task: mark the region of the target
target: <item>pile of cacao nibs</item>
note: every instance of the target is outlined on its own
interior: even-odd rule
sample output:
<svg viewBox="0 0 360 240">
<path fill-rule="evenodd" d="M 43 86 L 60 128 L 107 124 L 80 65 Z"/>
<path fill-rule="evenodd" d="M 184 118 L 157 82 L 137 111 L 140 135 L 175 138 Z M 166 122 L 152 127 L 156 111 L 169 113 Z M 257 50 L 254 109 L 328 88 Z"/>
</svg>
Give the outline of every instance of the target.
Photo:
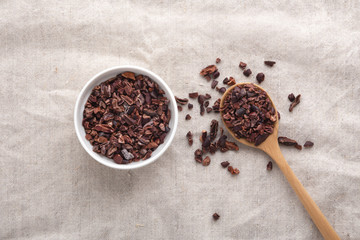
<svg viewBox="0 0 360 240">
<path fill-rule="evenodd" d="M 273 133 L 274 128 L 274 124 L 277 120 L 277 115 L 270 99 L 267 95 L 266 92 L 252 84 L 244 84 L 233 88 L 225 97 L 222 112 L 222 118 L 229 129 L 234 133 L 237 138 L 245 138 L 248 142 L 253 143 L 257 146 L 264 142 L 269 135 Z"/>
<path fill-rule="evenodd" d="M 86 133 L 86 138 L 93 146 L 93 151 L 112 159 L 119 164 L 126 164 L 142 160 L 148 159 L 158 146 L 163 143 L 168 132 L 170 131 L 169 124 L 171 117 L 171 111 L 169 108 L 169 101 L 165 95 L 165 92 L 151 79 L 147 76 L 143 75 L 136 75 L 132 72 L 124 72 L 102 83 L 94 88 L 85 105 L 82 123 Z"/>
</svg>

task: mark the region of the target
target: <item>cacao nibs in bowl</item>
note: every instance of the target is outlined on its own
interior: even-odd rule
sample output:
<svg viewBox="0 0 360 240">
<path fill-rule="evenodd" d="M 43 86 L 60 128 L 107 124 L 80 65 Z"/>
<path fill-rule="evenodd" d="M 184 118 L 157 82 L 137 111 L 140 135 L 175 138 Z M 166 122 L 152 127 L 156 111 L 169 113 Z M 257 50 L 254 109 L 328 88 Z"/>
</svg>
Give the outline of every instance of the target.
<svg viewBox="0 0 360 240">
<path fill-rule="evenodd" d="M 124 72 L 94 87 L 85 105 L 82 124 L 86 133 L 86 139 L 90 142 L 93 147 L 93 151 L 114 160 L 117 164 L 126 164 L 150 158 L 152 154 L 164 140 L 170 130 L 169 124 L 171 117 L 171 111 L 169 108 L 169 100 L 159 85 L 147 76 L 130 72 Z"/>
<path fill-rule="evenodd" d="M 222 117 L 224 122 L 237 138 L 245 138 L 248 142 L 253 143 L 257 146 L 264 142 L 269 135 L 273 133 L 274 125 L 277 120 L 275 107 L 274 109 L 271 101 L 266 92 L 259 88 L 253 84 L 242 84 L 234 87 L 225 97 L 222 112 Z"/>
</svg>

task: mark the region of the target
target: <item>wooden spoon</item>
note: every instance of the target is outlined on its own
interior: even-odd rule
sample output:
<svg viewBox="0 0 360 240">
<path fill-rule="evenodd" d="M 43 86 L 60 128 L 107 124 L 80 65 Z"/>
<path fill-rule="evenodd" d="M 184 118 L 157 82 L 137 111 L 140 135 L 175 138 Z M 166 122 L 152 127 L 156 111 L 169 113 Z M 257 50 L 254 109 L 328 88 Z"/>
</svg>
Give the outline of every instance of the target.
<svg viewBox="0 0 360 240">
<path fill-rule="evenodd" d="M 315 224 L 324 238 L 325 239 L 340 239 L 339 237 L 319 208 L 303 186 L 294 173 L 283 156 L 280 149 L 277 138 L 279 125 L 278 116 L 275 124 L 273 133 L 262 143 L 258 147 L 243 138 L 237 138 L 231 130 L 226 125 L 223 118 L 222 119 L 226 128 L 235 139 L 241 143 L 251 147 L 259 149 L 263 151 L 271 157 L 277 164 L 287 179 L 293 189 Z M 233 86 L 228 89 L 224 94 L 221 100 L 220 105 L 220 109 L 224 108 L 223 107 L 225 97 L 231 92 L 234 87 L 239 86 L 245 84 L 251 84 L 253 83 L 241 83 Z M 276 108 L 273 102 L 268 94 L 267 94 L 276 112 Z M 258 85 L 252 84 L 261 89 L 265 92 L 267 92 Z"/>
</svg>

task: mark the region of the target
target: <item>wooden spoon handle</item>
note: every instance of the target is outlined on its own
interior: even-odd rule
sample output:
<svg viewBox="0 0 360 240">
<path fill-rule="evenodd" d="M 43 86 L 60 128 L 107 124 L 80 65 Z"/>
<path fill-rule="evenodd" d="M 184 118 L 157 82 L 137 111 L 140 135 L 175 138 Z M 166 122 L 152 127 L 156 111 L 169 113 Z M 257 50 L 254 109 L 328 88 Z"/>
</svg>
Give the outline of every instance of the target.
<svg viewBox="0 0 360 240">
<path fill-rule="evenodd" d="M 276 162 L 288 181 L 312 219 L 315 224 L 324 238 L 324 239 L 328 240 L 340 239 L 340 238 L 335 231 L 321 211 L 309 194 L 303 186 L 290 167 L 280 151 L 280 147 L 276 144 L 277 147 L 273 147 L 270 149 L 264 151 Z"/>
</svg>

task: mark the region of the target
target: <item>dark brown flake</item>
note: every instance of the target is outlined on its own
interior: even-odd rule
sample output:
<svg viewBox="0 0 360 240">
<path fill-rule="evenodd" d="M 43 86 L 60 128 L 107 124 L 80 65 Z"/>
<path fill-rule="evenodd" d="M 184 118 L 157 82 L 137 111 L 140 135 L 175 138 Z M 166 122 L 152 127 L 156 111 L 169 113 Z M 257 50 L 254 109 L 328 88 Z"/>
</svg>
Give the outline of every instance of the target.
<svg viewBox="0 0 360 240">
<path fill-rule="evenodd" d="M 270 171 L 272 170 L 273 165 L 271 161 L 269 161 L 267 165 L 267 170 Z"/>
<path fill-rule="evenodd" d="M 215 221 L 217 221 L 220 217 L 220 215 L 216 213 L 215 212 L 212 216 Z"/>
<path fill-rule="evenodd" d="M 258 73 L 256 77 L 257 80 L 260 85 L 264 80 L 265 78 L 265 75 L 262 73 Z"/>
<path fill-rule="evenodd" d="M 300 102 L 300 100 L 301 94 L 297 95 L 299 96 L 296 96 L 295 100 L 290 104 L 289 111 L 292 112 L 293 108 L 299 104 Z"/>
<path fill-rule="evenodd" d="M 199 92 L 192 92 L 194 93 L 189 93 L 189 97 L 192 98 L 197 98 L 199 94 L 197 93 Z"/>
<path fill-rule="evenodd" d="M 190 111 L 193 107 L 193 104 L 189 103 L 188 104 L 188 108 Z"/>
<path fill-rule="evenodd" d="M 210 165 L 211 160 L 209 156 L 207 156 L 203 159 L 202 164 L 203 166 L 207 166 Z"/>
<path fill-rule="evenodd" d="M 288 95 L 288 98 L 290 102 L 293 102 L 295 99 L 295 97 L 293 93 L 292 93 Z"/>
<path fill-rule="evenodd" d="M 183 110 L 182 106 L 178 105 L 178 107 L 177 105 L 178 111 L 182 111 Z"/>
<path fill-rule="evenodd" d="M 224 168 L 226 168 L 231 164 L 227 161 L 223 161 L 222 163 L 221 161 L 221 166 Z"/>
<path fill-rule="evenodd" d="M 271 67 L 275 64 L 277 63 L 274 61 L 264 61 L 264 64 Z"/>
<path fill-rule="evenodd" d="M 202 159 L 203 151 L 200 149 L 198 149 L 194 152 L 195 160 L 196 161 L 200 163 L 202 163 L 203 157 Z"/>
<path fill-rule="evenodd" d="M 187 114 L 185 118 L 186 120 L 190 120 L 191 118 L 190 114 Z"/>
<path fill-rule="evenodd" d="M 304 145 L 304 147 L 308 148 L 313 146 L 314 144 L 314 143 L 310 141 L 306 141 Z"/>
<path fill-rule="evenodd" d="M 182 105 L 186 105 L 187 104 L 189 100 L 186 98 L 180 98 L 175 96 L 175 98 L 176 102 Z"/>
<path fill-rule="evenodd" d="M 239 66 L 241 69 L 245 69 L 247 65 L 246 63 L 242 62 L 241 63 L 240 61 Z"/>
<path fill-rule="evenodd" d="M 189 131 L 186 136 L 187 137 L 189 146 L 192 146 L 193 144 L 193 135 L 191 131 Z"/>
<path fill-rule="evenodd" d="M 221 62 L 221 59 L 220 58 L 216 58 L 216 62 L 217 64 Z"/>
<path fill-rule="evenodd" d="M 251 69 L 247 69 L 243 71 L 243 74 L 247 77 L 249 77 L 252 73 Z"/>
<path fill-rule="evenodd" d="M 213 89 L 217 86 L 218 82 L 219 81 L 213 80 L 211 86 L 212 90 Z"/>
</svg>

